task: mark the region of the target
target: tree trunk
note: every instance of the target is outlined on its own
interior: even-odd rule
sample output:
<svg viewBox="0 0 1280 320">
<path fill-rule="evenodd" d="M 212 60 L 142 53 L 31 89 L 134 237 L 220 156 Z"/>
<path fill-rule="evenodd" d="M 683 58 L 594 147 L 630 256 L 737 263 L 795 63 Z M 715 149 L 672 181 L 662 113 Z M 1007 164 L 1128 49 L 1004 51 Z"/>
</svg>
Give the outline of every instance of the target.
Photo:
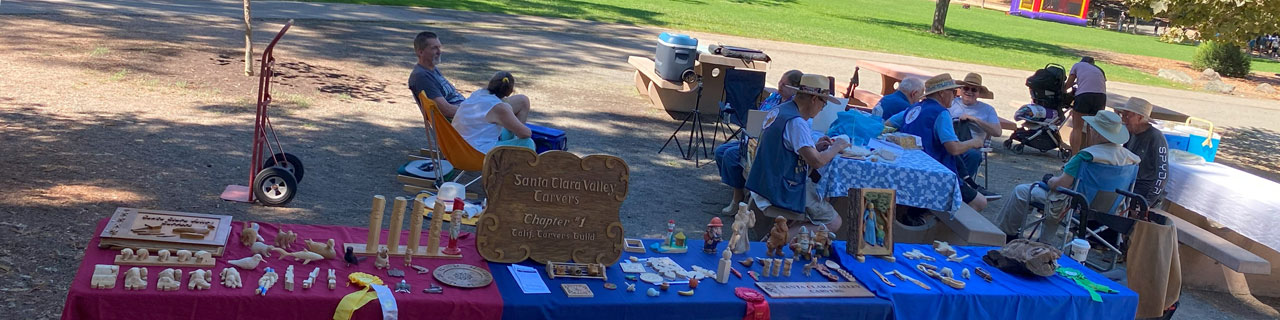
<svg viewBox="0 0 1280 320">
<path fill-rule="evenodd" d="M 945 23 L 950 0 L 937 0 L 931 32 L 936 34 L 945 35 Z"/>
<path fill-rule="evenodd" d="M 250 5 L 250 0 L 243 0 L 244 15 L 245 45 L 245 67 L 244 71 L 246 76 L 254 76 L 253 65 L 253 48 L 251 34 L 252 36 Z"/>
</svg>

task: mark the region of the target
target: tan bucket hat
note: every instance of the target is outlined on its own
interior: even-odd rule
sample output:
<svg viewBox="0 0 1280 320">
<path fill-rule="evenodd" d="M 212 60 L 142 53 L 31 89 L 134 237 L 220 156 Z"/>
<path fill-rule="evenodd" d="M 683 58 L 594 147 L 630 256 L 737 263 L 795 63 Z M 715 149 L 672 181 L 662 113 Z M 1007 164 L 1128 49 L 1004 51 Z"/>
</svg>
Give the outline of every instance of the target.
<svg viewBox="0 0 1280 320">
<path fill-rule="evenodd" d="M 817 74 L 803 74 L 798 86 L 786 86 L 788 87 L 797 90 L 797 93 L 802 93 L 814 95 L 822 97 L 827 100 L 834 103 L 839 103 L 839 100 L 832 95 L 830 80 L 825 76 Z"/>
<path fill-rule="evenodd" d="M 962 87 L 963 85 L 953 80 L 950 74 L 944 73 L 935 76 L 925 81 L 925 96 L 944 90 L 953 89 Z"/>
<path fill-rule="evenodd" d="M 957 81 L 965 86 L 970 86 L 979 88 L 979 93 L 978 98 L 987 99 L 993 99 L 993 93 L 986 87 L 983 84 L 982 76 L 979 74 L 970 72 L 966 75 L 963 81 Z"/>
<path fill-rule="evenodd" d="M 1119 115 L 1114 112 L 1107 110 L 1101 110 L 1094 116 L 1085 116 L 1081 118 L 1094 130 L 1110 142 L 1118 144 L 1124 144 L 1129 140 L 1130 136 L 1126 128 L 1123 124 Z"/>
<path fill-rule="evenodd" d="M 1144 99 L 1136 97 L 1132 97 L 1127 100 L 1125 104 L 1113 107 L 1113 109 L 1127 111 L 1142 115 L 1145 119 L 1149 119 L 1153 108 L 1153 105 Z"/>
</svg>

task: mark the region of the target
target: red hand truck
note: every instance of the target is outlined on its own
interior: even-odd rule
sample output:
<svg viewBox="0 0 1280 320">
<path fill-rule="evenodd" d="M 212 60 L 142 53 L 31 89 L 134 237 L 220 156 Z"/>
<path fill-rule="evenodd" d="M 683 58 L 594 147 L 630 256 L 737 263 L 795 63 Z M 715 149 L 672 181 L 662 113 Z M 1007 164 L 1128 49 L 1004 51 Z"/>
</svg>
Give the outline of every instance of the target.
<svg viewBox="0 0 1280 320">
<path fill-rule="evenodd" d="M 244 202 L 256 202 L 269 206 L 284 206 L 294 199 L 304 172 L 303 166 L 298 157 L 285 152 L 276 135 L 267 113 L 271 98 L 270 89 L 274 63 L 273 50 L 275 46 L 292 25 L 293 20 L 289 20 L 264 50 L 260 68 L 256 115 L 249 176 L 249 187 L 229 184 L 220 197 L 225 200 Z"/>
</svg>

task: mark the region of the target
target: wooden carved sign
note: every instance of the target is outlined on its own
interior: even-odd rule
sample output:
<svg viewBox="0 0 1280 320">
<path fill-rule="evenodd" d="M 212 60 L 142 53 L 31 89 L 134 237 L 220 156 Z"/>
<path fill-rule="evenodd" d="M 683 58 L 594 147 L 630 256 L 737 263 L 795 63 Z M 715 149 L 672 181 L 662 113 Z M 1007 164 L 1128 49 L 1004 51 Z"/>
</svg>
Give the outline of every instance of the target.
<svg viewBox="0 0 1280 320">
<path fill-rule="evenodd" d="M 483 181 L 488 197 L 488 207 L 477 224 L 477 244 L 479 252 L 486 260 L 501 263 L 517 263 L 530 258 L 540 263 L 569 261 L 610 265 L 618 261 L 623 251 L 623 229 L 618 212 L 628 192 L 629 169 L 625 161 L 615 156 L 593 155 L 582 158 L 565 151 L 550 151 L 539 155 L 528 149 L 516 147 L 499 147 L 490 151 L 484 160 Z"/>
</svg>

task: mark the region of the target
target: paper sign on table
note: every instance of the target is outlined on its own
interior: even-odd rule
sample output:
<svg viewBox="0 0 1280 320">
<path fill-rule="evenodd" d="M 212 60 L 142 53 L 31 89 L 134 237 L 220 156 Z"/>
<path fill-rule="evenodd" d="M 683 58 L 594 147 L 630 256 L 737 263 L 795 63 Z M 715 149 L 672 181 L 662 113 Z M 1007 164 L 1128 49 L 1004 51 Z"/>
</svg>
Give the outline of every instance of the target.
<svg viewBox="0 0 1280 320">
<path fill-rule="evenodd" d="M 540 294 L 551 293 L 543 280 L 537 268 L 519 265 L 510 265 L 508 268 L 514 278 L 524 294 Z"/>
</svg>

